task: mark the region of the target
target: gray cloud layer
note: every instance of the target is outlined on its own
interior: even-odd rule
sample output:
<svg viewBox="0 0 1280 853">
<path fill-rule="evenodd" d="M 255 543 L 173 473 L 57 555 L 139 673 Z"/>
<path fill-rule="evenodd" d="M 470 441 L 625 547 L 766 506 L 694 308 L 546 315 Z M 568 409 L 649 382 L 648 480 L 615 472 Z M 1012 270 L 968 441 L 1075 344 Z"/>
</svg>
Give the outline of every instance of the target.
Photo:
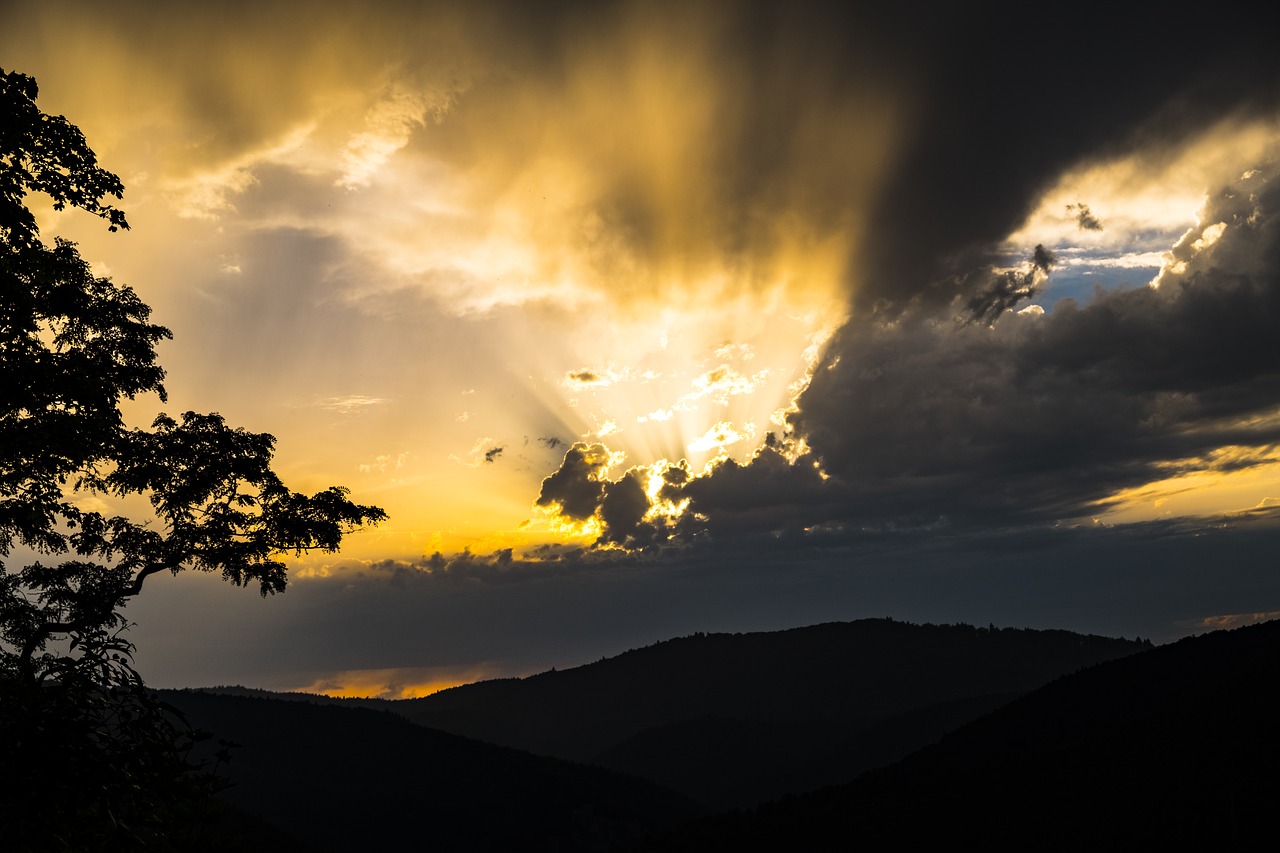
<svg viewBox="0 0 1280 853">
<path fill-rule="evenodd" d="M 1164 641 L 1213 626 L 1206 618 L 1273 610 L 1280 599 L 1280 579 L 1272 568 L 1278 521 L 1274 514 L 1231 526 L 1157 523 L 1102 530 L 1055 530 L 1016 535 L 923 539 L 887 550 L 870 541 L 859 548 L 796 548 L 790 542 L 767 548 L 754 541 L 731 553 L 690 555 L 658 565 L 619 555 L 572 556 L 535 567 L 499 555 L 378 564 L 337 570 L 331 577 L 296 580 L 287 594 L 266 601 L 207 576 L 164 577 L 129 607 L 143 673 L 155 686 L 232 683 L 295 689 L 342 670 L 443 666 L 463 669 L 494 662 L 493 676 L 522 674 L 584 663 L 645 644 L 698 631 L 778 630 L 826 621 L 889 616 L 907 620 L 1063 628 Z"/>
</svg>

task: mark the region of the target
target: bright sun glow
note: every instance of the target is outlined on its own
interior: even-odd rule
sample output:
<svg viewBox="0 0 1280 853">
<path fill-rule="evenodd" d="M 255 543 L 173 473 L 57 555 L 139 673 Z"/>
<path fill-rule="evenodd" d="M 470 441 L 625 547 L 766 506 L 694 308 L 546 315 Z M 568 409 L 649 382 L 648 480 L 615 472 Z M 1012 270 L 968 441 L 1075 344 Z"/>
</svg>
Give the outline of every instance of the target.
<svg viewBox="0 0 1280 853">
<path fill-rule="evenodd" d="M 717 38 L 735 26 L 731 11 L 691 6 L 680 28 L 637 5 L 604 34 L 568 44 L 565 66 L 555 75 L 513 73 L 501 27 L 468 29 L 442 11 L 431 13 L 420 58 L 397 65 L 343 40 L 301 64 L 275 48 L 295 37 L 292 27 L 208 72 L 211 90 L 237 92 L 234 123 L 212 121 L 194 89 L 156 72 L 140 52 L 117 51 L 121 74 L 86 87 L 82 75 L 42 70 L 42 90 L 51 111 L 74 115 L 124 181 L 133 231 L 107 239 L 91 224 L 43 211 L 42 227 L 80 242 L 87 259 L 137 287 L 183 345 L 165 354 L 171 409 L 209 407 L 279 438 L 281 473 L 303 490 L 340 482 L 387 509 L 391 521 L 344 544 L 352 557 L 399 556 L 589 540 L 593 523 L 552 521 L 533 502 L 574 441 L 603 442 L 628 468 L 684 459 L 695 473 L 715 458 L 749 459 L 805 385 L 817 351 L 845 316 L 871 206 L 897 152 L 907 104 L 887 81 L 858 82 L 812 104 L 797 104 L 786 87 L 761 89 L 753 70 L 716 50 Z M 788 116 L 785 140 L 765 174 L 732 140 L 754 136 L 761 104 Z M 146 106 L 194 97 L 187 112 L 148 112 Z M 98 28 L 90 15 L 67 24 L 89 43 Z M 121 112 L 132 116 L 128 140 L 113 132 Z M 146 400 L 136 407 L 144 423 L 161 404 Z"/>
</svg>

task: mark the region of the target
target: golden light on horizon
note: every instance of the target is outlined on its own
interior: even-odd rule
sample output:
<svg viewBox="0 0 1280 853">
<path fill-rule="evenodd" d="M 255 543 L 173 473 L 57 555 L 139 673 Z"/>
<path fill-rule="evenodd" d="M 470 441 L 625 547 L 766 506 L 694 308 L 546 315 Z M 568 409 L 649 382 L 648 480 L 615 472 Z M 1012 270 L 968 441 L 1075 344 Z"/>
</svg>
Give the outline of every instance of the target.
<svg viewBox="0 0 1280 853">
<path fill-rule="evenodd" d="M 322 695 L 334 698 L 370 698 L 391 700 L 420 698 L 461 685 L 494 678 L 511 677 L 516 674 L 494 664 L 480 664 L 462 667 L 414 667 L 347 670 L 326 673 L 305 684 L 295 684 L 279 688 L 287 691 Z"/>
<path fill-rule="evenodd" d="M 1178 517 L 1214 517 L 1280 505 L 1280 449 L 1260 453 L 1253 448 L 1223 447 L 1203 459 L 1187 460 L 1169 465 L 1171 476 L 1116 493 L 1107 500 L 1111 505 L 1098 516 L 1105 523 L 1115 524 Z"/>
</svg>

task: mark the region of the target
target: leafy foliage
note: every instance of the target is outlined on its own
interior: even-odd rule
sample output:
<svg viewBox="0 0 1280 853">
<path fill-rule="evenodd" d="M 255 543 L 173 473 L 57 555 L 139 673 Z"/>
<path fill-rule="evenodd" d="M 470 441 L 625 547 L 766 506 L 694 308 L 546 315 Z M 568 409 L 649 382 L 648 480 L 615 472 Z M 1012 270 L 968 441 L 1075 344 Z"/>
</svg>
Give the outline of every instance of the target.
<svg viewBox="0 0 1280 853">
<path fill-rule="evenodd" d="M 340 486 L 308 496 L 288 490 L 270 468 L 275 438 L 230 427 L 216 414 L 159 415 L 149 430 L 127 428 L 119 404 L 149 392 L 167 400 L 154 347 L 171 332 L 150 322 L 150 309 L 131 288 L 94 275 L 71 241 L 44 245 L 26 198 L 31 191 L 48 195 L 55 209 L 73 206 L 105 219 L 110 231 L 129 227 L 123 213 L 104 199 L 122 197 L 122 182 L 100 166 L 80 131 L 63 117 L 46 115 L 35 105 L 38 89 L 33 78 L 0 69 L 0 559 L 19 548 L 37 560 L 0 571 L 0 775 L 8 791 L 0 805 L 0 828 L 7 845 L 37 849 L 115 849 L 156 844 L 209 784 L 184 758 L 193 733 L 146 691 L 132 664 L 122 607 L 157 571 L 219 571 L 235 585 L 257 584 L 263 596 L 286 588 L 285 554 L 337 550 L 345 533 L 386 518 L 381 508 L 354 504 Z M 136 519 L 87 507 L 121 506 L 134 495 L 148 499 L 152 517 Z"/>
</svg>

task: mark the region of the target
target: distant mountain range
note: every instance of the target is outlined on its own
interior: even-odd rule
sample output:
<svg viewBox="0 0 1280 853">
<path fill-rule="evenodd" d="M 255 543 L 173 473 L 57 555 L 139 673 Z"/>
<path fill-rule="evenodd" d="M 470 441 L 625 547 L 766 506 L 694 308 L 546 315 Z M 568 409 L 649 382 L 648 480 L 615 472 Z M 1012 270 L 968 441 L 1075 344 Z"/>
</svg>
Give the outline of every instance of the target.
<svg viewBox="0 0 1280 853">
<path fill-rule="evenodd" d="M 1270 778 L 1279 740 L 1270 733 L 1277 709 L 1269 689 L 1280 666 L 1280 623 L 1217 633 L 1167 646 L 1060 632 L 924 625 L 870 620 L 759 634 L 691 635 L 573 669 L 459 687 L 422 699 L 392 702 L 263 695 L 256 691 L 165 692 L 196 725 L 241 743 L 230 769 L 238 785 L 222 795 L 245 821 L 244 837 L 258 842 L 252 815 L 297 845 L 272 841 L 254 849 L 342 850 L 411 845 L 443 850 L 847 849 L 857 841 L 879 846 L 913 839 L 932 846 L 963 838 L 1000 849 L 1156 849 L 1144 840 L 1202 839 L 1201 849 L 1233 849 L 1228 842 L 1254 840 L 1280 790 Z"/>
<path fill-rule="evenodd" d="M 950 730 L 1057 677 L 1092 664 L 1141 651 L 1143 643 L 1055 631 L 980 629 L 965 625 L 919 625 L 880 619 L 828 624 L 777 632 L 737 634 L 699 634 L 663 642 L 573 669 L 547 672 L 526 678 L 485 681 L 394 704 L 397 711 L 420 725 L 557 758 L 597 765 L 657 781 L 714 809 L 746 805 L 851 779 L 865 769 L 902 758 Z"/>
</svg>

